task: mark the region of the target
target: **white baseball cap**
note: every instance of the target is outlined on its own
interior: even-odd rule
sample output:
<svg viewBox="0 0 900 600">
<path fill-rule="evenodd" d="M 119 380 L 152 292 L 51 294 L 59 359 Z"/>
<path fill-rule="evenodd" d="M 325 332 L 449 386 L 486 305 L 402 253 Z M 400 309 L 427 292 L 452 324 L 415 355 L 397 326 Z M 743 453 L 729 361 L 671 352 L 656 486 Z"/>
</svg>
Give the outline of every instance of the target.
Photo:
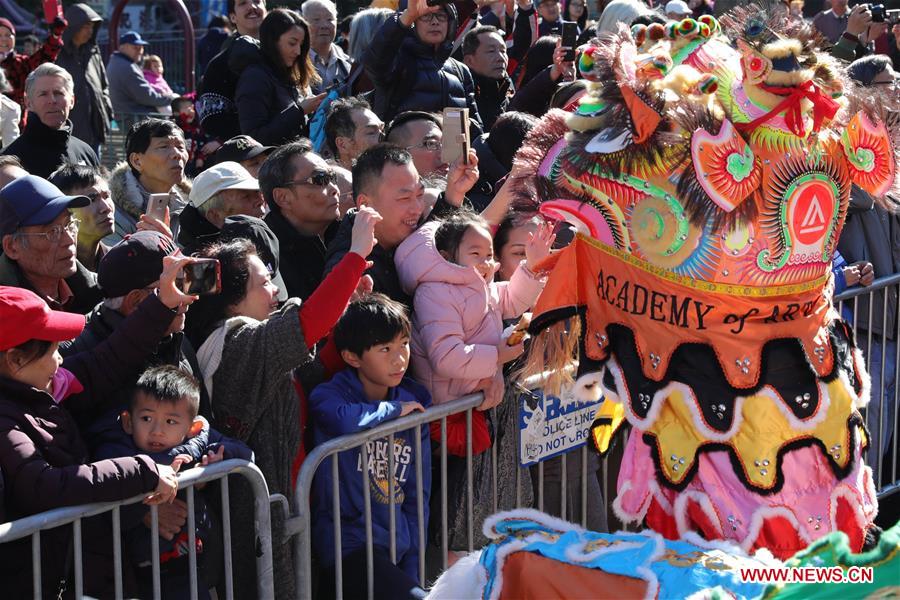
<svg viewBox="0 0 900 600">
<path fill-rule="evenodd" d="M 665 5 L 665 10 L 666 14 L 687 15 L 692 14 L 692 10 L 688 6 L 683 0 L 671 0 Z"/>
<path fill-rule="evenodd" d="M 259 191 L 259 182 L 243 166 L 236 162 L 227 161 L 215 165 L 204 171 L 193 180 L 189 200 L 190 204 L 196 208 L 200 207 L 215 195 L 222 191 L 231 189 Z"/>
</svg>

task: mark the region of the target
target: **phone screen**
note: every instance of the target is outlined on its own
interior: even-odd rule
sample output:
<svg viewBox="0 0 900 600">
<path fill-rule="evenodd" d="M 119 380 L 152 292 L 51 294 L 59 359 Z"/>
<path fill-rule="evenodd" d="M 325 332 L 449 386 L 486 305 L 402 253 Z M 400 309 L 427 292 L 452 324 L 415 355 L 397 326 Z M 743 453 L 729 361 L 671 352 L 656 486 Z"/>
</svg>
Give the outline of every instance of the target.
<svg viewBox="0 0 900 600">
<path fill-rule="evenodd" d="M 565 61 L 574 61 L 576 57 L 575 48 L 577 41 L 577 23 L 573 22 L 563 22 L 563 28 L 561 46 L 566 49 Z"/>
<path fill-rule="evenodd" d="M 470 145 L 468 108 L 445 108 L 443 112 L 442 131 L 443 137 L 442 142 L 441 159 L 443 163 L 451 164 L 461 159 L 467 163 Z"/>
<path fill-rule="evenodd" d="M 184 267 L 182 277 L 180 280 L 180 287 L 185 294 L 195 295 L 218 294 L 221 290 L 221 270 L 219 261 L 215 259 L 198 259 L 197 261 L 189 264 Z"/>
</svg>

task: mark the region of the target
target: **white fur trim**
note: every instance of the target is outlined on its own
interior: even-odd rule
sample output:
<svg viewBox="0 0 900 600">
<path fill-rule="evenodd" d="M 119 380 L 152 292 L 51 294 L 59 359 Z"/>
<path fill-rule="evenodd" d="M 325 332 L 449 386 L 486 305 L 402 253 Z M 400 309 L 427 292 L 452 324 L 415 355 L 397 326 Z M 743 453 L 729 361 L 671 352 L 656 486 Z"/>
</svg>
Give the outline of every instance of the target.
<svg viewBox="0 0 900 600">
<path fill-rule="evenodd" d="M 476 600 L 482 598 L 487 581 L 487 572 L 479 563 L 481 551 L 477 551 L 463 557 L 447 570 L 435 581 L 426 597 L 429 600 Z"/>
<path fill-rule="evenodd" d="M 602 374 L 602 370 L 597 372 L 586 373 L 579 377 L 574 383 L 573 390 L 573 394 L 576 399 L 583 402 L 597 402 L 603 397 Z"/>
<path fill-rule="evenodd" d="M 865 367 L 866 363 L 862 353 L 861 348 L 856 347 L 852 351 L 854 366 L 856 372 L 862 381 L 861 391 L 858 397 L 857 408 L 861 408 L 867 406 L 870 400 L 871 394 L 871 379 L 869 374 Z M 848 379 L 849 390 L 853 390 L 853 388 Z"/>
<path fill-rule="evenodd" d="M 724 538 L 722 523 L 707 494 L 696 490 L 691 490 L 679 494 L 675 501 L 674 512 L 676 524 L 679 534 L 683 537 L 688 533 L 694 531 L 689 526 L 688 503 L 691 499 L 695 501 L 717 529 L 716 533 L 718 537 Z"/>
<path fill-rule="evenodd" d="M 748 528 L 748 532 L 741 544 L 742 549 L 748 552 L 759 536 L 765 519 L 775 517 L 783 517 L 789 521 L 804 543 L 808 545 L 812 540 L 801 527 L 797 518 L 789 508 L 781 506 L 762 506 L 752 515 L 750 524 Z"/>
<path fill-rule="evenodd" d="M 500 536 L 494 528 L 501 521 L 508 519 L 531 520 L 546 527 L 562 533 L 572 531 L 582 533 L 587 531 L 578 525 L 550 515 L 535 509 L 527 508 L 520 508 L 511 510 L 499 512 L 486 518 L 484 522 L 482 530 L 485 536 L 491 539 L 499 539 Z"/>
<path fill-rule="evenodd" d="M 862 511 L 861 506 L 863 503 L 862 499 L 858 491 L 845 484 L 840 484 L 832 493 L 829 502 L 829 507 L 830 531 L 837 531 L 838 529 L 836 512 L 839 498 L 844 498 L 852 511 L 860 528 L 865 529 L 871 522 Z"/>
</svg>

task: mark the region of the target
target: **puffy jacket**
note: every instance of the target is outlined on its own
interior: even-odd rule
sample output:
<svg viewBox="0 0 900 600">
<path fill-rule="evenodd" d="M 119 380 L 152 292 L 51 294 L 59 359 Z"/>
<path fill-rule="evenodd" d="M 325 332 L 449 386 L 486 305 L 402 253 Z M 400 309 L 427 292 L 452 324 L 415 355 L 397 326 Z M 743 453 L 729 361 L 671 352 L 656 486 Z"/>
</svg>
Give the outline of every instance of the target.
<svg viewBox="0 0 900 600">
<path fill-rule="evenodd" d="M 453 37 L 456 31 L 457 15 L 452 3 L 444 6 L 450 16 L 447 40 L 437 49 L 420 41 L 411 28 L 404 27 L 400 20 L 400 12 L 391 16 L 377 32 L 363 58 L 366 72 L 375 86 L 375 111 L 386 123 L 399 113 L 408 110 L 439 112 L 446 107 L 468 108 L 473 135 L 480 135 L 483 126 L 475 99 L 475 86 L 473 78 L 467 66 L 451 57 Z"/>
<path fill-rule="evenodd" d="M 435 247 L 434 237 L 440 222 L 431 222 L 424 225 L 401 244 L 394 255 L 401 285 L 407 293 L 414 294 L 411 351 L 412 366 L 417 378 L 431 392 L 435 405 L 484 389 L 486 399 L 496 404 L 502 398 L 504 387 L 502 370 L 498 365 L 498 347 L 503 329 L 503 319 L 519 317 L 534 304 L 543 287 L 543 282 L 521 268 L 517 269 L 509 282 L 487 282 L 472 268 L 453 264 L 444 259 Z M 483 381 L 487 379 L 492 382 L 485 388 Z"/>
<path fill-rule="evenodd" d="M 106 140 L 112 117 L 112 108 L 106 71 L 100 49 L 96 42 L 97 32 L 103 23 L 101 17 L 86 4 L 78 3 L 70 6 L 66 9 L 65 16 L 69 26 L 62 36 L 64 45 L 56 60 L 56 64 L 70 72 L 74 82 L 75 105 L 69 115 L 73 125 L 73 134 L 93 148 L 97 148 Z M 82 26 L 89 22 L 94 22 L 94 33 L 89 41 L 77 47 L 72 43 L 72 36 L 80 30 Z"/>
<path fill-rule="evenodd" d="M 202 130 L 223 142 L 241 133 L 235 101 L 235 94 L 239 77 L 249 57 L 259 53 L 259 42 L 253 38 L 235 34 L 224 41 L 221 51 L 210 61 L 198 88 L 198 95 L 196 104 L 197 114 Z"/>
<path fill-rule="evenodd" d="M 6 378 L 0 378 L 0 466 L 5 483 L 4 496 L 5 518 L 11 520 L 62 506 L 120 500 L 153 491 L 158 483 L 158 474 L 154 461 L 145 455 L 89 463 L 87 448 L 79 432 L 78 419 L 97 410 L 103 399 L 125 384 L 125 375 L 141 364 L 172 322 L 175 315 L 154 296 L 149 296 L 111 337 L 91 351 L 66 358 L 53 381 L 51 394 Z M 31 596 L 31 561 L 28 538 L 0 545 L 0 576 L 6 597 L 17 598 Z M 71 529 L 64 527 L 42 535 L 42 560 L 45 596 L 53 593 L 66 561 Z M 86 572 L 85 590 L 91 593 L 90 578 Z"/>
<path fill-rule="evenodd" d="M 126 235 L 135 232 L 137 223 L 147 204 L 150 193 L 141 185 L 140 181 L 133 173 L 127 162 L 121 162 L 115 168 L 109 178 L 110 196 L 116 207 L 114 241 L 118 242 Z M 177 197 L 171 201 L 169 206 L 170 214 L 170 227 L 177 240 L 180 235 L 180 216 L 182 212 L 189 204 L 189 196 L 191 189 L 191 181 L 186 177 L 172 188 Z"/>
<path fill-rule="evenodd" d="M 30 113 L 25 127 L 20 136 L 4 150 L 3 154 L 17 156 L 23 166 L 30 174 L 49 179 L 50 175 L 65 163 L 99 167 L 99 160 L 93 149 L 87 144 L 73 135 L 71 121 L 67 121 L 60 129 L 52 129 L 43 124 L 36 114 Z"/>
<path fill-rule="evenodd" d="M 252 137 L 264 145 L 280 145 L 307 133 L 307 119 L 300 103 L 309 92 L 291 85 L 280 78 L 264 58 L 259 53 L 257 62 L 249 65 L 243 70 L 237 84 L 234 100 L 237 109 L 241 133 Z"/>
<path fill-rule="evenodd" d="M 134 119 L 136 115 L 150 114 L 158 112 L 160 107 L 169 106 L 174 96 L 160 93 L 151 87 L 144 76 L 142 69 L 127 56 L 120 51 L 116 51 L 110 56 L 107 68 L 111 101 L 114 110 L 117 115 L 123 117 L 126 123 Z"/>
<path fill-rule="evenodd" d="M 393 452 L 395 459 L 395 485 L 396 564 L 411 577 L 418 578 L 418 532 L 415 439 L 415 428 L 396 433 L 390 449 L 387 436 L 368 443 L 368 485 L 371 491 L 372 537 L 374 546 L 386 552 L 390 546 L 390 508 L 387 452 Z M 355 369 L 347 369 L 336 374 L 331 380 L 316 387 L 309 399 L 313 443 L 317 445 L 339 436 L 366 430 L 400 417 L 402 402 L 418 402 L 425 408 L 430 407 L 430 398 L 426 388 L 405 377 L 398 387 L 390 388 L 388 398 L 380 402 L 374 402 L 367 398 Z M 363 516 L 364 508 L 363 480 L 360 476 L 360 449 L 356 449 L 339 453 L 339 483 L 342 555 L 346 556 L 365 547 L 366 533 Z M 317 555 L 324 566 L 332 566 L 334 562 L 334 541 L 333 484 L 331 462 L 327 461 L 316 473 L 312 489 L 313 537 Z M 423 427 L 421 463 L 424 523 L 428 522 L 431 469 L 427 432 Z"/>
</svg>

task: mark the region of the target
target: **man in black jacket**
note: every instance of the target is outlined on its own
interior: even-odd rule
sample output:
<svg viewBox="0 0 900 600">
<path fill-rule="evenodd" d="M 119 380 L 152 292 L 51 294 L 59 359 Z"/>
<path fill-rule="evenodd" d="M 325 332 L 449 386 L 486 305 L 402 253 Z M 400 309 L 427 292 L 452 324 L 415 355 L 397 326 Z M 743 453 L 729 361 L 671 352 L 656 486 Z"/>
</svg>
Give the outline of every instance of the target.
<svg viewBox="0 0 900 600">
<path fill-rule="evenodd" d="M 64 45 L 56 61 L 57 65 L 67 70 L 74 80 L 75 105 L 70 115 L 73 126 L 73 132 L 96 152 L 105 141 L 109 132 L 112 109 L 105 67 L 100 49 L 96 42 L 96 35 L 102 24 L 102 18 L 86 4 L 78 3 L 70 6 L 66 9 L 65 16 L 70 25 L 62 35 Z"/>
<path fill-rule="evenodd" d="M 99 160 L 93 149 L 87 144 L 73 135 L 71 121 L 67 118 L 75 103 L 72 77 L 66 70 L 52 63 L 44 63 L 30 73 L 26 81 L 26 105 L 30 112 L 26 127 L 20 137 L 6 148 L 2 154 L 17 156 L 23 166 L 30 174 L 47 178 L 64 163 L 88 165 L 99 168 Z"/>
<path fill-rule="evenodd" d="M 510 99 L 515 92 L 513 83 L 507 73 L 508 59 L 506 44 L 499 30 L 491 26 L 480 26 L 474 28 L 466 34 L 462 44 L 463 61 L 473 74 L 476 90 L 476 102 L 486 131 L 490 130 L 499 115 L 506 112 Z"/>
<path fill-rule="evenodd" d="M 259 173 L 259 185 L 270 211 L 264 220 L 277 237 L 280 245 L 280 271 L 290 297 L 297 297 L 306 300 L 322 281 L 328 243 L 332 240 L 338 228 L 339 210 L 339 192 L 335 171 L 321 157 L 314 153 L 308 140 L 303 139 L 280 147 L 270 154 Z"/>
</svg>

